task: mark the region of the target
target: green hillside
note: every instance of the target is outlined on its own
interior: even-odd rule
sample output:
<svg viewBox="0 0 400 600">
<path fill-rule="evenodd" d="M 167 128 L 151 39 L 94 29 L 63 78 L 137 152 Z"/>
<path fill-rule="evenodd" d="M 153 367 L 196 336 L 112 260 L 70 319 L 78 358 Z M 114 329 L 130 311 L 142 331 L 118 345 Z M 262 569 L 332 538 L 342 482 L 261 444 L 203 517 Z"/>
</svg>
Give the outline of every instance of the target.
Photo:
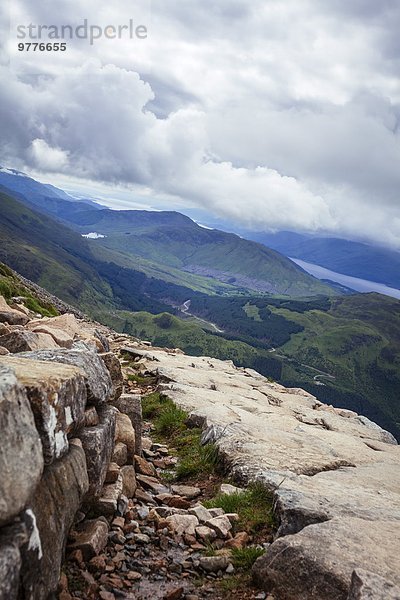
<svg viewBox="0 0 400 600">
<path fill-rule="evenodd" d="M 173 281 L 197 289 L 193 275 L 208 279 L 210 291 L 216 291 L 215 285 L 225 284 L 232 291 L 242 290 L 283 294 L 291 296 L 305 296 L 319 294 L 336 294 L 332 288 L 309 275 L 287 258 L 260 244 L 243 239 L 236 235 L 216 230 L 205 229 L 180 213 L 169 212 L 95 210 L 88 210 L 71 217 L 77 230 L 86 234 L 92 232 L 107 236 L 92 243 L 93 252 L 101 256 L 101 247 L 122 253 L 125 258 L 117 259 L 126 261 L 129 256 L 139 260 L 143 268 L 151 266 L 167 273 Z"/>
</svg>

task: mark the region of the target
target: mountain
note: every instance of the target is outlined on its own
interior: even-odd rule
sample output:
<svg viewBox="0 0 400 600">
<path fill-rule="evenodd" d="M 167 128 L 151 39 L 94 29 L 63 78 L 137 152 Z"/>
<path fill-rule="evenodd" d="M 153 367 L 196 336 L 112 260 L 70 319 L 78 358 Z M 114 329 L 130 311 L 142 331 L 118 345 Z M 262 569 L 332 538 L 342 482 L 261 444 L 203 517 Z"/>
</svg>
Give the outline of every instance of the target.
<svg viewBox="0 0 400 600">
<path fill-rule="evenodd" d="M 315 237 L 284 231 L 273 234 L 263 233 L 248 233 L 251 238 L 287 256 L 325 267 L 330 270 L 339 273 L 384 284 L 400 290 L 400 252 L 388 249 L 380 248 L 363 243 L 350 241 L 338 238 Z"/>
</svg>

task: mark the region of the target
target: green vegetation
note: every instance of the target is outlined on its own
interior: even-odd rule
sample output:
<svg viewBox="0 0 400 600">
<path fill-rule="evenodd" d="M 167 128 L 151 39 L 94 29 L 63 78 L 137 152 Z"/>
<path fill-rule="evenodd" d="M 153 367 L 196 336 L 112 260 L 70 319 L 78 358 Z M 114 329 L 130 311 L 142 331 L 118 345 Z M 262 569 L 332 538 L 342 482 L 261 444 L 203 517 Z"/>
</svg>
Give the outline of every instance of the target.
<svg viewBox="0 0 400 600">
<path fill-rule="evenodd" d="M 242 548 L 234 548 L 231 553 L 233 565 L 235 566 L 235 568 L 241 571 L 250 571 L 255 561 L 266 552 L 264 549 L 256 546 L 249 546 Z"/>
<path fill-rule="evenodd" d="M 207 508 L 220 507 L 227 513 L 237 513 L 239 516 L 239 521 L 236 525 L 236 529 L 245 530 L 250 533 L 254 533 L 266 527 L 272 528 L 276 525 L 273 513 L 273 496 L 261 483 L 254 483 L 241 493 L 227 494 L 219 494 L 211 500 L 203 502 Z"/>
<path fill-rule="evenodd" d="M 218 466 L 218 451 L 216 445 L 210 444 L 203 446 L 201 442 L 201 430 L 197 428 L 189 428 L 186 424 L 189 414 L 178 407 L 167 397 L 158 393 L 152 393 L 142 399 L 143 418 L 152 420 L 154 426 L 156 438 L 162 442 L 174 447 L 179 458 L 176 473 L 177 480 L 184 480 L 192 477 L 212 474 Z"/>
<path fill-rule="evenodd" d="M 55 307 L 50 303 L 40 300 L 34 293 L 21 283 L 19 279 L 14 275 L 13 271 L 4 264 L 0 263 L 0 293 L 7 301 L 14 297 L 20 296 L 25 298 L 24 303 L 26 307 L 34 312 L 46 317 L 56 316 L 58 313 Z"/>
</svg>

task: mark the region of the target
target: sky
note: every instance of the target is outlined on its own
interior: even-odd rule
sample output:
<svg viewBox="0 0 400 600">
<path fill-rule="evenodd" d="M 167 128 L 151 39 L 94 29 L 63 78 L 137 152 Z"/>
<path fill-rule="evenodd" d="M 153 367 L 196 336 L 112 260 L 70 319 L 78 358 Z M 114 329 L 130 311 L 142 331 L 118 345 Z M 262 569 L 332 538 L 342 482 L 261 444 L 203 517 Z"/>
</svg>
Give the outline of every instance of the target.
<svg viewBox="0 0 400 600">
<path fill-rule="evenodd" d="M 293 230 L 367 240 L 400 249 L 400 2 L 393 0 L 201 0 L 116 0 L 111 3 L 99 0 L 11 0 L 2 4 L 0 66 L 0 165 L 20 169 L 43 181 L 99 198 L 116 207 L 187 209 L 252 230 Z M 91 45 L 88 39 L 66 39 L 66 52 L 19 52 L 16 44 L 35 40 L 17 38 L 17 27 L 35 24 L 79 26 L 84 20 L 99 27 L 124 25 L 130 18 L 135 25 L 147 27 L 147 38 L 98 39 Z"/>
</svg>

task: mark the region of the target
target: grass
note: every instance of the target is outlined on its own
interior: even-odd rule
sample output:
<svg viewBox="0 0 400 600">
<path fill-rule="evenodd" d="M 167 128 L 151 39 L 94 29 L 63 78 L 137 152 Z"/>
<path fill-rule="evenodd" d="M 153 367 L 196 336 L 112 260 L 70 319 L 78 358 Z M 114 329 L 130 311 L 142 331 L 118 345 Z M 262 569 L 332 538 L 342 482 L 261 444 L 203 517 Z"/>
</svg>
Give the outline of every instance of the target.
<svg viewBox="0 0 400 600">
<path fill-rule="evenodd" d="M 232 549 L 231 555 L 233 564 L 236 569 L 243 571 L 249 571 L 252 567 L 255 561 L 266 552 L 264 549 L 256 546 L 248 546 L 248 547 Z"/>
<path fill-rule="evenodd" d="M 16 278 L 12 270 L 0 262 L 0 294 L 9 302 L 13 296 L 20 296 L 25 297 L 24 304 L 28 309 L 45 317 L 50 317 L 58 315 L 58 311 L 56 309 L 51 303 L 42 301 L 38 298 Z"/>
<path fill-rule="evenodd" d="M 239 516 L 238 529 L 243 529 L 251 533 L 255 533 L 267 526 L 271 528 L 275 527 L 275 521 L 273 513 L 273 498 L 271 493 L 260 483 L 254 483 L 247 489 L 240 493 L 229 494 L 219 494 L 212 499 L 204 502 L 206 508 L 220 507 L 227 513 L 237 513 Z"/>
<path fill-rule="evenodd" d="M 201 446 L 201 428 L 189 428 L 186 423 L 189 416 L 187 412 L 176 406 L 172 400 L 156 392 L 142 398 L 142 405 L 143 417 L 153 422 L 156 438 L 160 441 L 174 447 L 178 457 L 178 463 L 176 471 L 176 480 L 183 480 L 200 475 L 212 474 L 218 466 L 218 450 L 215 445 L 209 444 L 205 446 Z"/>
</svg>

